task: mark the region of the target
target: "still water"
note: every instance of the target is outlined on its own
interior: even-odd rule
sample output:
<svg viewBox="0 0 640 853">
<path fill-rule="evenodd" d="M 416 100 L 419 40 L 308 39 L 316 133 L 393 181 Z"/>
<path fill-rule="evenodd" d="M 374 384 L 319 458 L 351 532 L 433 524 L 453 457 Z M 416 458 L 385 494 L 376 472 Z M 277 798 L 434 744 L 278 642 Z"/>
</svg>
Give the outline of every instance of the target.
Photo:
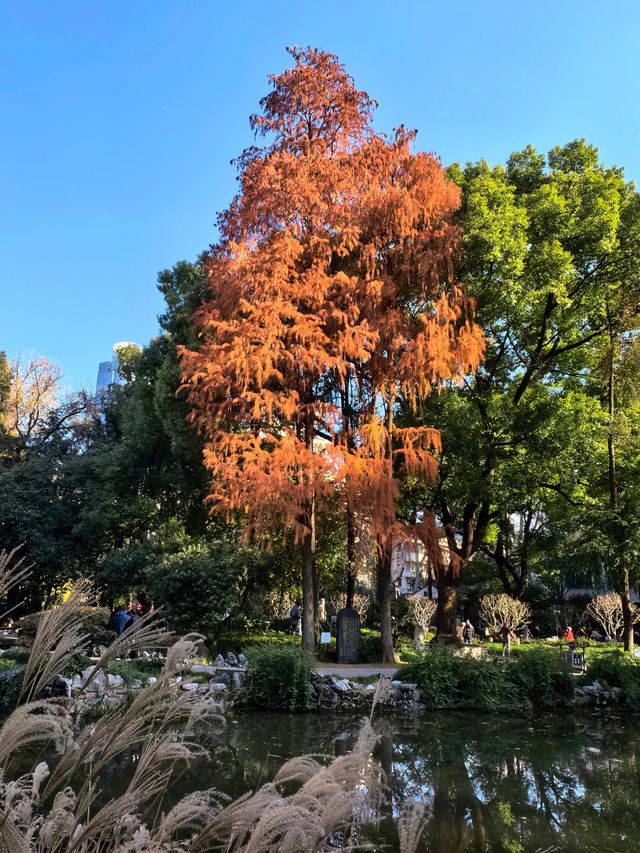
<svg viewBox="0 0 640 853">
<path fill-rule="evenodd" d="M 373 724 L 380 738 L 377 755 L 389 779 L 389 800 L 376 849 L 394 850 L 394 819 L 404 799 L 412 796 L 429 804 L 421 848 L 430 853 L 561 851 L 640 852 L 640 730 L 632 719 L 547 714 L 519 719 L 452 713 L 401 718 L 381 716 Z M 349 749 L 360 725 L 359 719 L 327 714 L 287 715 L 249 712 L 229 719 L 212 744 L 210 761 L 193 767 L 191 778 L 181 780 L 175 793 L 213 785 L 235 798 L 271 779 L 284 760 L 306 753 L 340 754 Z"/>
</svg>

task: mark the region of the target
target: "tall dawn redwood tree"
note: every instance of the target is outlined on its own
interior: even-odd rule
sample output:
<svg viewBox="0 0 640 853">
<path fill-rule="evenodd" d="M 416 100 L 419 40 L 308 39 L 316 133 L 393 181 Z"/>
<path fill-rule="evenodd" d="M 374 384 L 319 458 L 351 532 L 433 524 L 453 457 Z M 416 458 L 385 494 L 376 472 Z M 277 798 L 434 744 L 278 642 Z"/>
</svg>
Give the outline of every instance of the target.
<svg viewBox="0 0 640 853">
<path fill-rule="evenodd" d="M 401 532 L 396 517 L 397 478 L 404 472 L 427 478 L 435 468 L 432 454 L 438 443 L 437 433 L 425 426 L 405 430 L 394 427 L 394 409 L 401 396 L 413 402 L 433 386 L 476 368 L 483 349 L 483 336 L 471 320 L 469 306 L 450 274 L 459 234 L 450 219 L 459 203 L 459 192 L 432 155 L 412 152 L 414 134 L 401 128 L 391 139 L 374 132 L 371 122 L 375 102 L 357 88 L 336 57 L 318 50 L 291 48 L 295 66 L 270 78 L 271 91 L 261 102 L 262 112 L 250 118 L 253 130 L 268 144 L 247 149 L 238 160 L 240 192 L 219 219 L 220 240 L 211 250 L 209 265 L 210 295 L 193 317 L 199 344 L 197 351 L 181 348 L 183 380 L 192 409 L 191 418 L 203 434 L 205 462 L 214 476 L 210 499 L 214 510 L 245 513 L 249 530 L 260 536 L 280 524 L 292 529 L 302 551 L 303 643 L 312 649 L 316 616 L 315 523 L 327 497 L 338 495 L 348 510 L 368 525 L 379 554 L 382 631 L 386 657 L 392 659 L 390 608 L 390 545 Z"/>
</svg>

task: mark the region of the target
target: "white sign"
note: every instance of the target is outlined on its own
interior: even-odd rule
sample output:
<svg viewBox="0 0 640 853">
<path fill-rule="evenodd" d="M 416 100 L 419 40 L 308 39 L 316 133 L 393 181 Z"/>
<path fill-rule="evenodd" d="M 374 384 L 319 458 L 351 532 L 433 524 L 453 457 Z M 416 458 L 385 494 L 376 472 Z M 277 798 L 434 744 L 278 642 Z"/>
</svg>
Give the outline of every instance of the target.
<svg viewBox="0 0 640 853">
<path fill-rule="evenodd" d="M 320 641 L 321 644 L 329 644 L 331 640 L 331 633 L 329 632 L 321 632 Z"/>
</svg>

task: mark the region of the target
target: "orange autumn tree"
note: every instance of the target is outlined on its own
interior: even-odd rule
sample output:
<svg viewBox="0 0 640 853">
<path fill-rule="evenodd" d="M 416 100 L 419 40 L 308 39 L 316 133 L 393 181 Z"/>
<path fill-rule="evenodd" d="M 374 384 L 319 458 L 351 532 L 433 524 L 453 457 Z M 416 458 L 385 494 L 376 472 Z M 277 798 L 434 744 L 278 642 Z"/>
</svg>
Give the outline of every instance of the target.
<svg viewBox="0 0 640 853">
<path fill-rule="evenodd" d="M 397 477 L 401 470 L 429 477 L 438 436 L 429 429 L 395 430 L 392 415 L 399 393 L 414 399 L 436 383 L 459 376 L 479 361 L 482 337 L 468 317 L 468 305 L 451 279 L 451 257 L 459 237 L 450 219 L 460 195 L 433 156 L 412 153 L 413 134 L 400 129 L 391 141 L 372 130 L 373 101 L 357 88 L 335 56 L 317 50 L 292 48 L 294 67 L 270 78 L 272 90 L 261 102 L 262 112 L 251 119 L 252 128 L 269 143 L 247 149 L 238 160 L 240 192 L 219 219 L 220 239 L 209 258 L 210 297 L 193 318 L 200 343 L 198 351 L 181 350 L 183 378 L 194 421 L 205 437 L 205 462 L 213 473 L 212 509 L 246 514 L 249 529 L 259 535 L 280 524 L 292 529 L 302 551 L 303 643 L 313 649 L 316 617 L 315 524 L 327 498 L 339 493 L 350 513 L 358 513 L 370 526 L 384 572 L 396 524 Z M 391 641 L 390 611 L 383 606 L 383 635 Z"/>
</svg>

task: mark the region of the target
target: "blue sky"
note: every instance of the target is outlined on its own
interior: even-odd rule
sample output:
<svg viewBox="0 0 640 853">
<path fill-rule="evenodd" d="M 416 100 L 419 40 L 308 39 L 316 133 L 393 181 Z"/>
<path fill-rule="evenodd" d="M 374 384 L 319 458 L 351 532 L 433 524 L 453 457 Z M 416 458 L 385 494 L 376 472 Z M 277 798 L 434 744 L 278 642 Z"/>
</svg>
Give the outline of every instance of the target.
<svg viewBox="0 0 640 853">
<path fill-rule="evenodd" d="M 581 135 L 599 147 L 604 161 L 624 166 L 629 177 L 640 180 L 640 4 L 635 0 L 540 0 L 536 3 L 490 0 L 327 2 L 217 2 L 213 0 L 97 0 L 0 2 L 0 259 L 0 349 L 41 354 L 63 366 L 68 387 L 93 387 L 99 361 L 107 359 L 114 341 L 128 339 L 144 343 L 156 333 L 161 300 L 155 288 L 157 272 L 183 258 L 192 259 L 215 238 L 215 213 L 226 206 L 235 189 L 235 172 L 229 161 L 252 141 L 247 120 L 267 90 L 267 74 L 287 66 L 286 44 L 314 45 L 337 53 L 361 87 L 378 100 L 377 127 L 388 130 L 401 123 L 419 130 L 418 147 L 438 152 L 445 163 L 485 158 L 496 163 L 530 142 L 543 151 Z"/>
</svg>

